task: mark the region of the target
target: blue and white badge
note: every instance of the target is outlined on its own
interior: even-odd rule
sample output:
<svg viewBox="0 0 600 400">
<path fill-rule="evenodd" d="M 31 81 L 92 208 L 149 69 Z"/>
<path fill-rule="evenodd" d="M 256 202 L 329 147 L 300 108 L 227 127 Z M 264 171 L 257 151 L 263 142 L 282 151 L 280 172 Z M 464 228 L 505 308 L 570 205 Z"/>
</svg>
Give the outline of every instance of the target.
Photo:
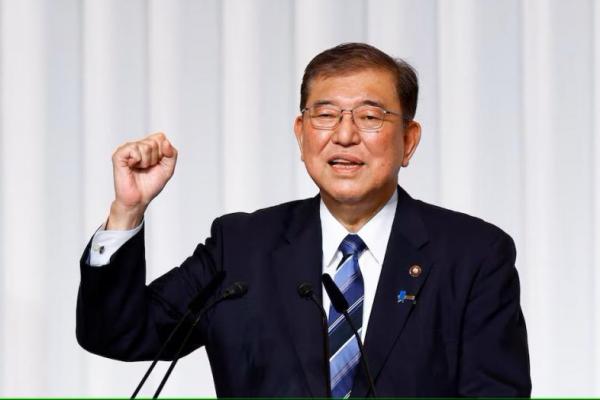
<svg viewBox="0 0 600 400">
<path fill-rule="evenodd" d="M 405 290 L 400 290 L 397 296 L 397 303 L 403 303 L 406 301 L 415 301 L 415 295 L 413 295 L 407 294 Z"/>
</svg>

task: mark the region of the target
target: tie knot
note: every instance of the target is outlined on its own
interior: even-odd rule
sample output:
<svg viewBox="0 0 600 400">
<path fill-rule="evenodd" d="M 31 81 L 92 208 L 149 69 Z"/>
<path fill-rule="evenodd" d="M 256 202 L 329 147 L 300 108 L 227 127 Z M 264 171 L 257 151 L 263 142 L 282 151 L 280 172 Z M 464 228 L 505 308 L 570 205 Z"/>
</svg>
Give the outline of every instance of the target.
<svg viewBox="0 0 600 400">
<path fill-rule="evenodd" d="M 344 238 L 339 247 L 339 249 L 342 253 L 345 258 L 350 255 L 354 256 L 355 255 L 357 256 L 368 247 L 366 245 L 363 241 L 358 235 L 354 234 L 349 234 Z"/>
</svg>

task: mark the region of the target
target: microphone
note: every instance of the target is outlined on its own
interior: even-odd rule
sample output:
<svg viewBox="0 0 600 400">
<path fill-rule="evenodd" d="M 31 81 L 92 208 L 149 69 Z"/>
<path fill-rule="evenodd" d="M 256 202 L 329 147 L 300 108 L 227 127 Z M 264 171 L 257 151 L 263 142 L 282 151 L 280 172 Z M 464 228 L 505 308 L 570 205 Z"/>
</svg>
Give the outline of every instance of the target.
<svg viewBox="0 0 600 400">
<path fill-rule="evenodd" d="M 361 357 L 361 362 L 367 378 L 369 386 L 369 390 L 367 393 L 367 398 L 370 392 L 373 397 L 377 397 L 373 380 L 368 365 L 362 341 L 352 321 L 348 312 L 349 305 L 346 299 L 329 274 L 322 274 L 322 281 L 325 289 L 334 308 L 338 313 L 342 314 L 352 330 L 357 341 Z"/>
<path fill-rule="evenodd" d="M 330 357 L 329 350 L 328 328 L 327 315 L 324 309 L 317 299 L 311 284 L 303 282 L 298 285 L 298 294 L 303 298 L 312 301 L 321 313 L 322 319 L 323 348 L 324 360 L 324 375 L 326 379 L 325 384 L 325 389 L 326 397 L 330 398 L 331 396 L 330 374 L 329 357 Z"/>
<path fill-rule="evenodd" d="M 172 339 L 183 323 L 190 315 L 198 312 L 223 281 L 226 275 L 225 271 L 220 270 L 216 273 L 208 284 L 204 286 L 189 304 L 186 312 L 180 319 L 160 349 L 147 371 L 133 393 L 130 399 L 135 399 L 144 384 L 160 358 L 166 349 L 167 345 Z"/>
<path fill-rule="evenodd" d="M 245 282 L 235 282 L 223 291 L 223 293 L 218 297 L 204 306 L 199 312 L 189 329 L 183 341 L 180 346 L 153 397 L 153 399 L 159 398 L 158 397 L 179 359 L 196 326 L 204 314 L 219 303 L 225 300 L 239 298 L 245 295 L 248 290 L 248 284 Z"/>
</svg>

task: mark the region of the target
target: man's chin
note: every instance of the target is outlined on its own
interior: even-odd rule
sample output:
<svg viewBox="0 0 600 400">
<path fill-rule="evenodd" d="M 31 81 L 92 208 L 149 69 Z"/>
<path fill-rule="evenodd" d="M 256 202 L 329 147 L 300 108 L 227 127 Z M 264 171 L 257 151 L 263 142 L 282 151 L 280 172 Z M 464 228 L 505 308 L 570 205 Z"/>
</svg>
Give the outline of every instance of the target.
<svg viewBox="0 0 600 400">
<path fill-rule="evenodd" d="M 359 203 L 364 202 L 366 195 L 363 191 L 355 190 L 334 190 L 328 191 L 321 189 L 320 192 L 325 201 L 332 201 L 338 204 L 343 205 L 354 205 Z"/>
<path fill-rule="evenodd" d="M 326 203 L 330 202 L 334 204 L 351 206 L 356 205 L 367 205 L 373 203 L 385 202 L 397 186 L 397 181 L 391 184 L 376 188 L 370 187 L 367 188 L 360 185 L 345 185 L 324 187 L 320 186 L 320 192 L 321 196 Z"/>
</svg>

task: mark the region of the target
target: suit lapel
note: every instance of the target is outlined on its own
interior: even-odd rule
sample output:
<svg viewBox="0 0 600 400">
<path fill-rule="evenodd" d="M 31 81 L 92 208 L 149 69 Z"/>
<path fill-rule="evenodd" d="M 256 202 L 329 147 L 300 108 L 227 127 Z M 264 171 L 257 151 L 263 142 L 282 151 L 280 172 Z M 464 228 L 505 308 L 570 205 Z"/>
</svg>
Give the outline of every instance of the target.
<svg viewBox="0 0 600 400">
<path fill-rule="evenodd" d="M 321 315 L 314 305 L 308 300 L 300 298 L 297 289 L 298 285 L 303 282 L 310 283 L 314 289 L 317 296 L 321 298 L 322 245 L 321 228 L 319 214 L 319 198 L 316 197 L 299 205 L 293 212 L 282 242 L 274 251 L 272 257 L 272 264 L 273 272 L 276 278 L 278 295 L 284 310 L 291 340 L 294 346 L 311 395 L 319 397 L 325 397 L 325 378 L 323 374 L 323 365 L 321 323 Z"/>
<path fill-rule="evenodd" d="M 397 302 L 397 297 L 400 291 L 404 290 L 407 295 L 414 295 L 418 303 L 418 293 L 430 270 L 431 264 L 422 248 L 427 243 L 428 239 L 426 231 L 418 211 L 416 202 L 402 189 L 398 187 L 398 202 L 396 212 L 376 293 L 365 340 L 365 349 L 370 370 L 376 383 L 377 377 L 381 371 L 415 304 L 411 301 L 406 300 L 402 303 Z M 361 368 L 355 379 L 351 397 L 366 397 L 368 386 L 365 375 Z M 420 272 L 417 277 L 412 277 L 409 271 L 412 265 L 420 266 Z"/>
</svg>

